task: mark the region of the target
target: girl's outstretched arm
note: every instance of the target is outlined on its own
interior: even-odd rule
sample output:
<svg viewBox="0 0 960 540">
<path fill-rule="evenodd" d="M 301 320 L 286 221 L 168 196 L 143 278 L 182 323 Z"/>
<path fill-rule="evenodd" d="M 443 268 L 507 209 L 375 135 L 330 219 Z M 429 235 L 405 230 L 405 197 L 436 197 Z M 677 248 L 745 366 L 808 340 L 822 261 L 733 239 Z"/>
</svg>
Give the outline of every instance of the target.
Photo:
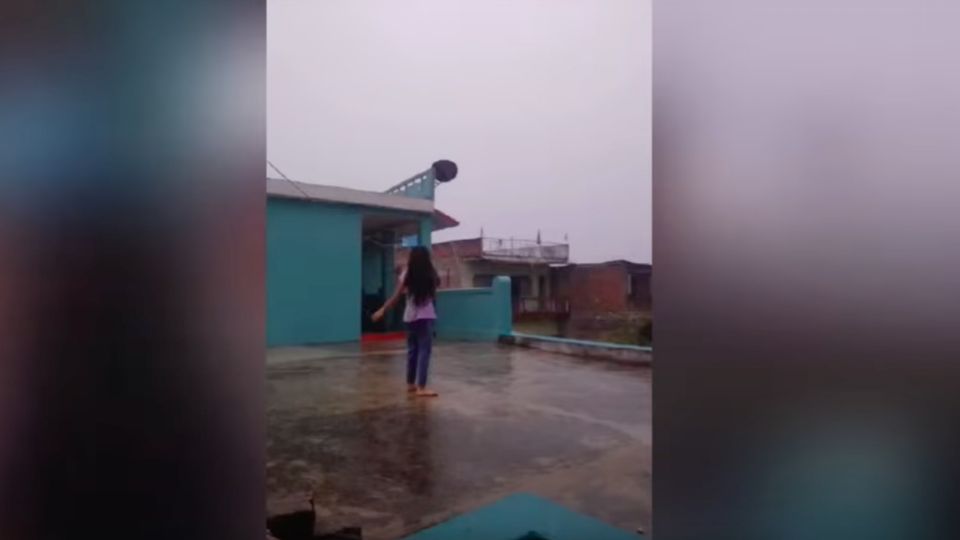
<svg viewBox="0 0 960 540">
<path fill-rule="evenodd" d="M 374 313 L 371 318 L 372 318 L 373 322 L 377 322 L 384 318 L 385 313 L 393 308 L 399 301 L 402 295 L 405 291 L 405 287 L 401 285 L 396 289 L 394 293 L 381 308 Z"/>
</svg>

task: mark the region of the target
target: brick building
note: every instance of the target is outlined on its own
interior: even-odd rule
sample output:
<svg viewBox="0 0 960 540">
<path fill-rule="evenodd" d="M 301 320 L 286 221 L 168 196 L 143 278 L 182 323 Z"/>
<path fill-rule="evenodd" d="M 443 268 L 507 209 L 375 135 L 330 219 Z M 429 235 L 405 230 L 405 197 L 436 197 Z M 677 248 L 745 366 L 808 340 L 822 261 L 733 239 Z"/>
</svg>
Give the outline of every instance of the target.
<svg viewBox="0 0 960 540">
<path fill-rule="evenodd" d="M 568 307 L 570 316 L 560 321 L 559 335 L 573 338 L 646 345 L 652 343 L 652 301 L 651 288 L 652 266 L 619 260 L 596 264 L 573 264 L 553 269 L 554 292 Z"/>
<path fill-rule="evenodd" d="M 553 285 L 556 296 L 569 302 L 570 311 L 573 316 L 632 311 L 649 312 L 652 306 L 651 287 L 652 265 L 635 263 L 623 260 L 617 260 L 598 264 L 571 264 L 560 267 L 553 268 Z"/>
</svg>

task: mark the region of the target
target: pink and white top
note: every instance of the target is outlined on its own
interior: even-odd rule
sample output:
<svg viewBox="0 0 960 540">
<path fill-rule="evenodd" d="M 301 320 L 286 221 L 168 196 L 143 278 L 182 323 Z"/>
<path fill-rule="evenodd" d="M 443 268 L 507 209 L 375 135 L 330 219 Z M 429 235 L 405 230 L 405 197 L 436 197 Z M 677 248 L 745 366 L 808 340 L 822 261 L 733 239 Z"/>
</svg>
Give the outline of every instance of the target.
<svg viewBox="0 0 960 540">
<path fill-rule="evenodd" d="M 406 324 L 418 320 L 427 319 L 434 320 L 437 318 L 433 298 L 421 305 L 416 305 L 412 295 L 407 293 L 403 319 Z M 403 286 L 406 276 L 406 270 L 404 270 L 399 279 L 400 286 Z"/>
</svg>

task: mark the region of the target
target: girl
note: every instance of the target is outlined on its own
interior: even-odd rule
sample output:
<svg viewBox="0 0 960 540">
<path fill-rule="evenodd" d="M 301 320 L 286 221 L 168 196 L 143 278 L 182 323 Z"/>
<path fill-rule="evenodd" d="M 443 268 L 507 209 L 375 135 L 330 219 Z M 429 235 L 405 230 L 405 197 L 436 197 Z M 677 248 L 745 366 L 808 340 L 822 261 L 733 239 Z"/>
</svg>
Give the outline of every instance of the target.
<svg viewBox="0 0 960 540">
<path fill-rule="evenodd" d="M 384 305 L 372 315 L 373 322 L 377 322 L 383 318 L 386 312 L 394 307 L 402 295 L 406 294 L 406 304 L 403 317 L 408 329 L 407 343 L 408 347 L 407 379 L 408 391 L 424 397 L 437 397 L 437 393 L 426 388 L 432 346 L 433 328 L 436 317 L 434 301 L 439 280 L 437 273 L 432 263 L 429 250 L 422 246 L 416 246 L 411 251 L 406 270 L 401 274 L 396 291 Z"/>
</svg>

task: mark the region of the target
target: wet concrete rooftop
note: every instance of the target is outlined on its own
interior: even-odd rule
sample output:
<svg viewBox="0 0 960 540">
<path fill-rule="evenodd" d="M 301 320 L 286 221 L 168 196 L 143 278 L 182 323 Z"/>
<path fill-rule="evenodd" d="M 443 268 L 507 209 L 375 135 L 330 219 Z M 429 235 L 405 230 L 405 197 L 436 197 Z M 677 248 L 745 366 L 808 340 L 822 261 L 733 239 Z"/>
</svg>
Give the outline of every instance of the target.
<svg viewBox="0 0 960 540">
<path fill-rule="evenodd" d="M 372 347 L 353 346 L 270 350 L 267 360 L 267 477 L 268 513 L 300 509 L 313 491 L 316 501 L 319 532 L 346 526 L 363 526 L 365 539 L 383 540 L 399 538 L 515 492 L 530 492 L 627 530 L 650 526 L 651 381 L 649 368 L 627 366 L 496 344 L 442 343 L 435 346 L 430 385 L 441 394 L 439 398 L 414 398 L 405 393 L 405 355 L 402 342 Z"/>
</svg>

